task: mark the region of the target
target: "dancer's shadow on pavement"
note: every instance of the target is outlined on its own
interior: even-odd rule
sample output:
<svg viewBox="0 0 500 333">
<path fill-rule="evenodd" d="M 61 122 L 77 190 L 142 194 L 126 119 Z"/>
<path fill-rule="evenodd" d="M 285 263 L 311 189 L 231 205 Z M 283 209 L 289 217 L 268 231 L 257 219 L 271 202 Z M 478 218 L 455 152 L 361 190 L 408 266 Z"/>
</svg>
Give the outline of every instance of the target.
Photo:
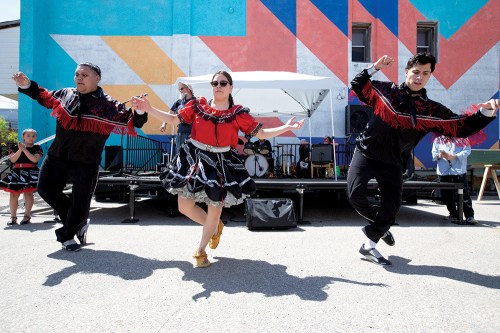
<svg viewBox="0 0 500 333">
<path fill-rule="evenodd" d="M 443 266 L 421 265 L 410 265 L 411 260 L 409 259 L 397 256 L 389 256 L 389 260 L 393 262 L 393 266 L 385 267 L 388 272 L 406 275 L 422 275 L 440 277 L 462 282 L 494 289 L 500 289 L 500 276 L 496 275 L 486 275 L 462 269 Z"/>
<path fill-rule="evenodd" d="M 67 251 L 62 249 L 48 255 L 49 258 L 73 262 L 74 265 L 64 268 L 58 272 L 53 273 L 47 276 L 47 280 L 42 284 L 45 286 L 55 286 L 61 283 L 66 279 L 77 273 L 90 274 L 101 274 L 113 276 L 126 280 L 138 280 L 145 279 L 152 275 L 155 270 L 171 268 L 178 268 L 184 271 L 192 269 L 193 265 L 186 261 L 163 261 L 149 258 L 145 258 L 126 253 L 114 251 L 85 249 L 76 253 Z"/>
<path fill-rule="evenodd" d="M 209 298 L 213 292 L 222 292 L 227 294 L 248 293 L 260 293 L 268 297 L 295 295 L 304 300 L 323 301 L 329 297 L 326 291 L 331 283 L 338 282 L 367 286 L 386 287 L 386 284 L 360 282 L 347 279 L 324 276 L 308 276 L 303 278 L 291 275 L 286 272 L 287 267 L 258 260 L 239 259 L 220 257 L 216 259 L 220 260 L 208 269 L 194 268 L 191 262 L 183 261 L 164 261 L 140 257 L 132 254 L 114 251 L 86 249 L 78 253 L 70 253 L 64 250 L 57 251 L 48 255 L 49 258 L 73 262 L 74 265 L 64 268 L 60 271 L 49 275 L 43 286 L 56 286 L 66 279 L 77 273 L 92 274 L 102 274 L 114 276 L 127 280 L 136 280 L 145 279 L 152 275 L 155 270 L 173 268 L 177 268 L 184 273 L 183 280 L 199 283 L 204 289 L 201 293 L 194 295 L 192 299 L 196 300 L 202 297 Z"/>
<path fill-rule="evenodd" d="M 196 300 L 202 297 L 209 298 L 213 292 L 223 292 L 228 294 L 245 293 L 260 293 L 268 297 L 291 295 L 295 295 L 303 300 L 320 301 L 325 301 L 328 297 L 326 291 L 332 283 L 337 282 L 368 286 L 386 287 L 387 285 L 379 283 L 367 283 L 341 278 L 326 276 L 315 276 L 299 277 L 291 275 L 286 272 L 287 267 L 279 264 L 271 264 L 265 261 L 245 259 L 238 259 L 222 257 L 215 257 L 219 261 L 210 268 L 210 272 L 201 272 L 201 270 L 192 270 L 185 272 L 184 280 L 194 281 L 199 283 L 203 286 L 204 291 L 192 297 Z"/>
<path fill-rule="evenodd" d="M 17 230 L 31 232 L 44 231 L 52 229 L 54 226 L 50 224 L 40 223 L 34 223 L 33 222 L 23 225 L 18 224 L 10 226 L 6 226 L 3 230 Z"/>
</svg>

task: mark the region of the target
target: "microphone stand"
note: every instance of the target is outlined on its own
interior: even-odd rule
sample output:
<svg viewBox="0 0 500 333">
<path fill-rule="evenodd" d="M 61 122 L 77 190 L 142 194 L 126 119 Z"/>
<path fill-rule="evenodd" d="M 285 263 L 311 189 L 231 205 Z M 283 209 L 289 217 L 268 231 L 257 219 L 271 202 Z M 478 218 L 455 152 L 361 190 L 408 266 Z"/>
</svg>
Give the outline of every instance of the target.
<svg viewBox="0 0 500 333">
<path fill-rule="evenodd" d="M 123 137 L 124 135 L 122 134 L 120 138 L 120 150 L 119 154 L 120 162 L 120 168 L 117 174 L 117 176 L 122 176 L 124 172 L 124 154 Z M 128 152 L 127 155 L 128 157 Z"/>
<path fill-rule="evenodd" d="M 173 156 L 174 135 L 174 127 L 175 126 L 171 125 L 171 130 L 170 147 L 170 152 L 169 161 L 168 161 L 169 163 Z"/>
<path fill-rule="evenodd" d="M 323 170 L 324 170 L 323 165 L 323 157 L 324 153 L 322 151 L 320 154 L 320 177 L 318 178 L 323 178 L 324 175 Z"/>
<path fill-rule="evenodd" d="M 263 169 L 258 160 L 258 157 L 254 150 L 253 152 L 254 160 L 254 176 L 260 177 L 257 173 L 257 166 L 259 167 L 259 171 L 262 171 Z"/>
<path fill-rule="evenodd" d="M 254 176 L 257 176 L 257 169 L 258 159 L 256 154 L 254 153 L 256 152 L 253 153 L 254 157 Z"/>
</svg>

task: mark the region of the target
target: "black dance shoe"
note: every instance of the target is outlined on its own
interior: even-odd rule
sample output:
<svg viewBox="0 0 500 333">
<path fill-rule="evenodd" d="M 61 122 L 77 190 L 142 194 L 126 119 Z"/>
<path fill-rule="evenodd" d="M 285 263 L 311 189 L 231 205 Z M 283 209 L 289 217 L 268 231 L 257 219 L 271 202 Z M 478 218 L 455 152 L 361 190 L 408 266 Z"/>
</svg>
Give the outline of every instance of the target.
<svg viewBox="0 0 500 333">
<path fill-rule="evenodd" d="M 9 226 L 16 225 L 17 223 L 17 217 L 11 217 L 11 220 L 7 222 L 7 226 Z"/>
<path fill-rule="evenodd" d="M 383 266 L 391 266 L 392 264 L 389 260 L 385 259 L 375 248 L 369 249 L 365 249 L 363 245 L 362 245 L 359 251 L 359 253 L 365 258 L 361 258 L 374 263 Z"/>
<path fill-rule="evenodd" d="M 395 244 L 395 240 L 391 232 L 389 231 L 387 231 L 381 238 L 386 244 L 390 246 L 394 246 Z"/>
<path fill-rule="evenodd" d="M 31 217 L 27 215 L 25 215 L 23 219 L 20 223 L 20 225 L 22 225 L 29 224 L 31 219 Z"/>
<path fill-rule="evenodd" d="M 74 238 L 63 243 L 60 244 L 62 244 L 62 248 L 68 251 L 75 252 L 80 251 L 81 249 L 81 245 L 77 244 Z"/>
<path fill-rule="evenodd" d="M 395 241 L 394 237 L 390 231 L 387 231 L 381 238 L 386 244 L 390 246 L 394 246 L 395 245 Z M 366 231 L 365 227 L 363 228 L 362 229 L 363 233 L 369 238 Z"/>
<path fill-rule="evenodd" d="M 87 219 L 87 223 L 78 231 L 76 235 L 81 245 L 85 245 L 87 243 L 86 239 L 89 225 L 90 221 L 90 219 Z"/>
</svg>

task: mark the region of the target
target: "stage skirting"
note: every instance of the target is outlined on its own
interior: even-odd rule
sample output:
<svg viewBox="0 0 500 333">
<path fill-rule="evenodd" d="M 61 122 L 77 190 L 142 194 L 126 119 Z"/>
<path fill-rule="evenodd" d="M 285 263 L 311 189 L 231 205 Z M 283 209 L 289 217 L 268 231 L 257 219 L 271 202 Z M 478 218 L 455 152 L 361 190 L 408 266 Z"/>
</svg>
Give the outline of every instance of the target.
<svg viewBox="0 0 500 333">
<path fill-rule="evenodd" d="M 348 182 L 344 179 L 319 179 L 271 178 L 254 178 L 258 190 L 295 190 L 299 193 L 298 212 L 298 223 L 303 223 L 303 195 L 305 191 L 312 190 L 346 190 Z M 125 186 L 129 188 L 130 194 L 129 198 L 130 218 L 122 222 L 136 222 L 139 220 L 135 218 L 135 211 L 136 191 L 161 188 L 162 184 L 157 175 L 106 175 L 99 177 L 98 184 Z M 462 216 L 463 185 L 459 183 L 447 183 L 432 181 L 408 180 L 403 182 L 403 190 L 440 189 L 452 189 L 458 191 L 459 201 L 459 216 Z M 376 190 L 378 185 L 376 181 L 373 180 L 368 183 L 368 188 L 372 190 Z"/>
</svg>

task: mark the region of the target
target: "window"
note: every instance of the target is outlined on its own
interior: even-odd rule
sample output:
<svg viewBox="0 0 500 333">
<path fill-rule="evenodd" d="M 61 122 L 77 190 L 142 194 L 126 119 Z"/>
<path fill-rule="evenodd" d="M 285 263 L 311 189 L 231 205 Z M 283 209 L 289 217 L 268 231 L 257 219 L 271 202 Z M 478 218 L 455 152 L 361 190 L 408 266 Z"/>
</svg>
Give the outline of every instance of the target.
<svg viewBox="0 0 500 333">
<path fill-rule="evenodd" d="M 437 42 L 438 38 L 437 27 L 437 22 L 417 22 L 417 53 L 422 52 L 427 52 L 433 55 L 437 58 Z"/>
<path fill-rule="evenodd" d="M 352 62 L 371 62 L 371 51 L 370 47 L 371 41 L 371 24 L 367 23 L 353 23 L 352 30 Z"/>
</svg>

